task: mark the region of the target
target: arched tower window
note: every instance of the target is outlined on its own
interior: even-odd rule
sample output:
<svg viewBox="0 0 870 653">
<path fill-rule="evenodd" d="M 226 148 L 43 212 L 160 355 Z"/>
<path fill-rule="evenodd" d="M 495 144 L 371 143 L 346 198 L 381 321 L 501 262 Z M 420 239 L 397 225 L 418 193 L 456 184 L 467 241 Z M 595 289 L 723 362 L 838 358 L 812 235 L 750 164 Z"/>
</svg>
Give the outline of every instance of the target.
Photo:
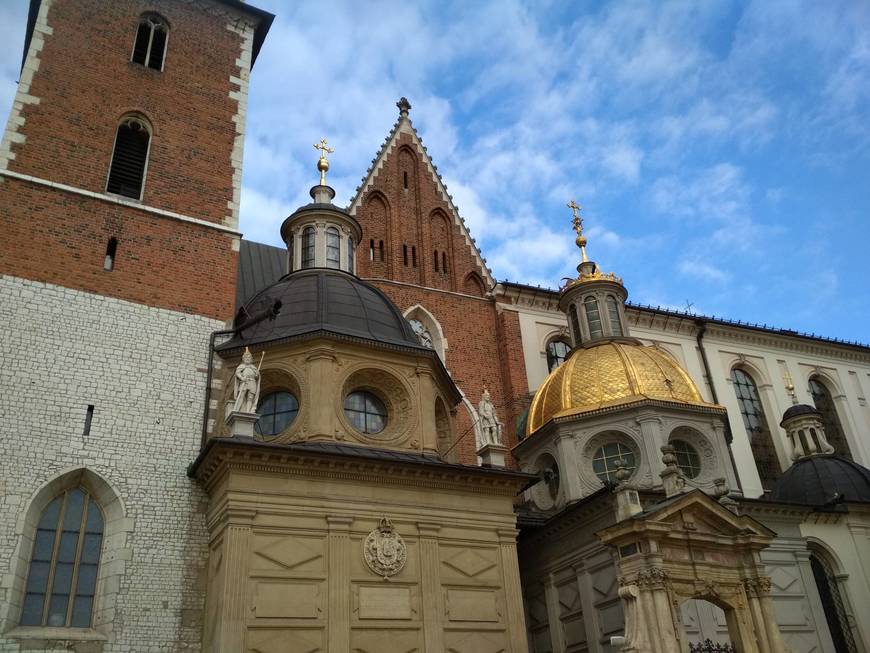
<svg viewBox="0 0 870 653">
<path fill-rule="evenodd" d="M 809 388 L 815 407 L 821 412 L 826 438 L 835 449 L 835 453 L 852 461 L 852 456 L 831 394 L 826 384 L 816 377 L 812 377 L 809 381 Z"/>
<path fill-rule="evenodd" d="M 135 116 L 126 116 L 120 123 L 117 129 L 106 190 L 110 193 L 126 196 L 137 200 L 141 199 L 150 145 L 151 131 L 145 120 Z"/>
<path fill-rule="evenodd" d="M 617 300 L 613 295 L 608 295 L 606 298 L 606 304 L 611 331 L 611 335 L 616 336 L 622 336 L 623 332 Z"/>
<path fill-rule="evenodd" d="M 547 344 L 546 351 L 548 369 L 551 373 L 564 362 L 570 351 L 570 346 L 562 340 L 552 340 Z"/>
<path fill-rule="evenodd" d="M 100 508 L 85 489 L 76 486 L 53 499 L 43 511 L 38 522 L 28 574 L 20 622 L 21 626 L 39 626 L 87 628 L 91 626 L 98 568 L 103 537 L 103 516 Z"/>
<path fill-rule="evenodd" d="M 752 452 L 763 488 L 768 491 L 776 479 L 780 476 L 781 470 L 756 384 L 750 375 L 745 371 L 739 368 L 733 368 L 731 372 L 731 378 L 746 431 L 749 438 Z"/>
<path fill-rule="evenodd" d="M 303 230 L 302 239 L 302 268 L 309 268 L 315 266 L 315 227 L 309 226 Z"/>
<path fill-rule="evenodd" d="M 131 61 L 162 72 L 168 38 L 168 26 L 166 21 L 157 14 L 147 14 L 142 17 L 138 26 Z"/>
<path fill-rule="evenodd" d="M 326 231 L 326 266 L 329 268 L 340 269 L 340 237 L 338 229 L 334 227 L 329 227 Z"/>
<path fill-rule="evenodd" d="M 599 309 L 598 302 L 593 296 L 587 296 L 584 300 L 584 306 L 591 340 L 602 336 L 603 334 L 601 319 Z"/>
<path fill-rule="evenodd" d="M 576 305 L 572 304 L 569 309 L 568 314 L 573 338 L 576 346 L 582 341 L 581 331 L 577 314 L 577 309 Z"/>
</svg>

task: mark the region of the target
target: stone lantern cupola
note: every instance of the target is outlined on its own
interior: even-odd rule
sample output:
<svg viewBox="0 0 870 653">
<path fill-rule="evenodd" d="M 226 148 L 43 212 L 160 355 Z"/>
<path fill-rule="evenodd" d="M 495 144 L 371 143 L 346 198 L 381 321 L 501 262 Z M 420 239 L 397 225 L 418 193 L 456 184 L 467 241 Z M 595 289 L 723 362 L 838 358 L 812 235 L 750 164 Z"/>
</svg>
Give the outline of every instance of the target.
<svg viewBox="0 0 870 653">
<path fill-rule="evenodd" d="M 577 234 L 576 243 L 581 251 L 581 263 L 577 266 L 578 278 L 568 281 L 561 291 L 559 307 L 568 317 L 573 348 L 577 348 L 606 339 L 627 338 L 628 334 L 624 312 L 624 306 L 628 295 L 621 279 L 614 274 L 602 272 L 596 263 L 588 259 L 586 251 L 587 240 L 583 233 L 583 221 L 580 215 L 580 206 L 573 200 L 567 205 L 574 213 L 573 224 Z"/>
<path fill-rule="evenodd" d="M 816 407 L 798 403 L 791 378 L 786 376 L 787 389 L 792 399 L 793 405 L 784 412 L 780 425 L 785 429 L 789 442 L 792 448 L 792 460 L 796 461 L 808 456 L 833 454 L 835 450 L 826 439 L 822 415 Z"/>
<path fill-rule="evenodd" d="M 310 192 L 313 202 L 301 207 L 284 220 L 280 232 L 288 249 L 289 267 L 290 272 L 308 268 L 328 268 L 341 270 L 354 274 L 356 269 L 355 250 L 363 232 L 357 220 L 344 209 L 334 205 L 335 190 L 326 184 L 326 174 L 330 167 L 326 155 L 335 151 L 328 146 L 325 138 L 313 146 L 321 152 L 317 165 L 320 176 L 320 183 L 312 187 Z"/>
</svg>

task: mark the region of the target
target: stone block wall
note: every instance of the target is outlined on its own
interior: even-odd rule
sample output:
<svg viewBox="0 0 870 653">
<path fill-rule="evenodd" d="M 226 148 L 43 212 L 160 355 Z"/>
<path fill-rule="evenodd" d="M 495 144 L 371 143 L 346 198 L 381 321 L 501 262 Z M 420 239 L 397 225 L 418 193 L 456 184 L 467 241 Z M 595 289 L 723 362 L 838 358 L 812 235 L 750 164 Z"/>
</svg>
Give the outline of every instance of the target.
<svg viewBox="0 0 870 653">
<path fill-rule="evenodd" d="M 0 625 L 0 651 L 19 651 L 20 642 L 8 633 L 17 623 L 26 568 L 33 518 L 26 515 L 35 497 L 51 493 L 51 484 L 71 470 L 84 469 L 101 480 L 93 495 L 104 503 L 107 522 L 102 558 L 95 613 L 97 630 L 108 638 L 104 641 L 75 643 L 74 651 L 198 651 L 201 633 L 207 541 L 204 519 L 206 496 L 185 472 L 199 451 L 209 333 L 222 325 L 215 320 L 140 305 L 38 282 L 4 276 L 0 278 L 0 332 L 0 359 L 4 360 L 0 381 Z M 95 406 L 89 434 L 83 435 L 88 404 Z"/>
</svg>

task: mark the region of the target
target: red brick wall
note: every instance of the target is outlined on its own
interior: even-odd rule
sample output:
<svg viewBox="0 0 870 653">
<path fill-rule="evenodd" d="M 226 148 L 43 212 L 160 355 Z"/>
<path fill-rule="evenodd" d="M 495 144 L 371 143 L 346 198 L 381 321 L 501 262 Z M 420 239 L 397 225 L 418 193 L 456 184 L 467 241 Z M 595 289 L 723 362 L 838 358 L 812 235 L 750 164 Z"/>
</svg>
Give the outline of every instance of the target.
<svg viewBox="0 0 870 653">
<path fill-rule="evenodd" d="M 222 319 L 232 318 L 238 254 L 232 250 L 232 236 L 207 227 L 185 224 L 139 211 L 9 178 L 0 178 L 0 209 L 4 231 L 0 251 L 0 273 L 51 283 L 153 306 Z M 118 239 L 114 269 L 110 272 L 103 269 L 107 243 L 112 236 Z"/>
<path fill-rule="evenodd" d="M 29 92 L 41 100 L 22 109 L 24 143 L 15 143 L 9 170 L 99 193 L 104 192 L 118 120 L 128 111 L 145 115 L 154 127 L 142 203 L 146 205 L 221 224 L 230 213 L 226 203 L 233 198 L 232 152 L 238 103 L 230 98 L 230 76 L 240 74 L 236 61 L 242 51 L 241 37 L 226 28 L 228 17 L 213 14 L 200 5 L 170 0 L 55 0 L 46 16 L 53 33 L 46 38 Z M 14 179 L 0 180 L 0 212 L 5 233 L 0 246 L 0 272 L 155 306 L 225 319 L 232 316 L 238 254 L 232 250 L 232 236 L 212 229 Z M 163 73 L 129 62 L 140 14 L 156 10 L 171 25 Z M 107 242 L 112 236 L 119 241 L 114 271 L 103 271 Z"/>
<path fill-rule="evenodd" d="M 230 84 L 230 75 L 239 76 L 236 60 L 241 52 L 241 37 L 225 28 L 228 20 L 184 2 L 165 0 L 56 0 L 46 16 L 52 31 L 39 55 L 40 63 L 29 92 L 41 101 L 27 106 L 23 109 L 25 142 L 12 147 L 16 157 L 9 169 L 96 192 L 104 192 L 118 120 L 127 112 L 142 112 L 154 126 L 142 203 L 218 223 L 228 215 L 227 201 L 232 199 L 232 171 L 230 159 L 235 135 L 233 119 L 238 104 L 228 94 L 239 87 Z M 163 73 L 129 62 L 140 14 L 148 10 L 161 13 L 171 25 Z"/>
<path fill-rule="evenodd" d="M 446 365 L 456 384 L 476 409 L 484 387 L 488 388 L 499 416 L 505 424 L 505 445 L 516 445 L 514 398 L 528 394 L 517 317 L 496 315 L 495 300 L 484 297 L 486 289 L 475 257 L 451 217 L 450 208 L 441 197 L 436 184 L 408 134 L 401 134 L 397 145 L 387 158 L 356 213 L 363 230 L 357 269 L 362 278 L 387 279 L 411 286 L 373 280 L 402 311 L 421 303 L 439 323 L 447 340 Z M 460 405 L 456 412 L 456 434 L 460 439 L 454 450 L 460 463 L 476 463 L 476 445 L 472 421 L 467 410 Z M 380 239 L 385 239 L 386 262 L 377 261 L 377 244 Z M 370 261 L 370 240 L 376 241 L 376 261 Z M 417 247 L 417 268 L 413 266 L 411 246 Z M 443 270 L 441 253 L 447 253 L 448 271 Z M 408 266 L 404 264 L 403 245 L 408 246 Z M 434 250 L 439 252 L 439 269 L 435 269 Z"/>
</svg>

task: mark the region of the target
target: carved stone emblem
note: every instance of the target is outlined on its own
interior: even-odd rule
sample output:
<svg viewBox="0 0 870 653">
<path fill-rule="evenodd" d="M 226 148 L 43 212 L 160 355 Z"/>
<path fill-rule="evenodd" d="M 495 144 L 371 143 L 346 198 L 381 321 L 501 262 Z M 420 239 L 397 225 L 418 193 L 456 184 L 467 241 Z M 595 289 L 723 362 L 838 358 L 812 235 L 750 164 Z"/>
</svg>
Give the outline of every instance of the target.
<svg viewBox="0 0 870 653">
<path fill-rule="evenodd" d="M 405 543 L 401 537 L 395 530 L 391 521 L 386 517 L 382 517 L 377 528 L 371 531 L 364 542 L 364 558 L 369 568 L 377 575 L 387 578 L 400 572 L 405 565 L 407 552 Z"/>
</svg>

